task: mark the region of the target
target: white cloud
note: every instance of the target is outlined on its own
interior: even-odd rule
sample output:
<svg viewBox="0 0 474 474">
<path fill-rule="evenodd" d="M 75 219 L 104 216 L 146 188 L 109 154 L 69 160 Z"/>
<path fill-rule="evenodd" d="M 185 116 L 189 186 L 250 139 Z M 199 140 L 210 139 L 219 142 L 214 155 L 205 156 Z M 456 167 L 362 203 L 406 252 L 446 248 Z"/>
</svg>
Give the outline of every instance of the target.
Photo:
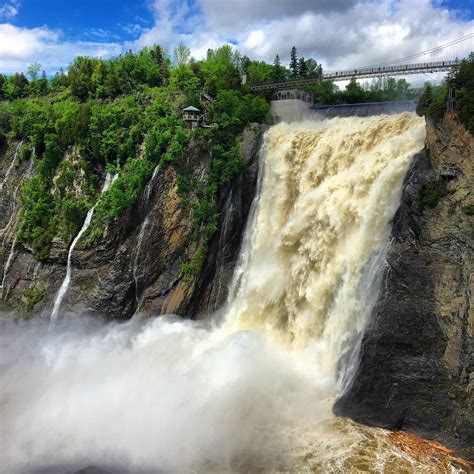
<svg viewBox="0 0 474 474">
<path fill-rule="evenodd" d="M 18 1 L 14 0 L 11 0 L 11 1 L 0 4 L 0 19 L 4 18 L 8 20 L 13 18 L 18 15 L 19 7 L 20 5 Z"/>
<path fill-rule="evenodd" d="M 248 25 L 258 23 L 267 23 L 284 18 L 288 18 L 303 15 L 310 12 L 317 14 L 327 14 L 336 11 L 345 11 L 355 4 L 358 0 L 295 0 L 291 1 L 283 0 L 199 0 L 204 15 L 207 21 L 209 27 L 226 35 L 232 35 L 246 28 Z"/>
<path fill-rule="evenodd" d="M 357 67 L 392 60 L 435 47 L 474 30 L 474 21 L 468 20 L 454 12 L 442 7 L 442 3 L 429 0 L 296 0 L 290 2 L 286 0 L 199 0 L 200 15 L 190 11 L 188 1 L 154 0 L 153 7 L 155 25 L 140 36 L 137 45 L 147 45 L 158 42 L 169 47 L 183 41 L 191 48 L 194 57 L 203 57 L 208 47 L 214 47 L 231 41 L 243 53 L 252 58 L 272 61 L 277 52 L 284 62 L 288 62 L 290 49 L 295 44 L 300 56 L 315 58 L 327 68 Z M 465 55 L 474 45 L 463 43 L 447 52 L 453 57 Z M 437 60 L 435 56 L 425 60 Z"/>
<path fill-rule="evenodd" d="M 43 27 L 37 28 L 23 28 L 4 22 L 0 27 L 0 73 L 9 73 L 26 71 L 28 65 L 34 62 L 40 62 L 44 69 L 50 73 L 68 65 L 76 55 L 85 55 L 99 57 L 104 57 L 120 54 L 125 46 L 119 43 L 83 41 L 73 42 L 63 40 L 60 32 Z"/>
<path fill-rule="evenodd" d="M 69 42 L 58 32 L 44 27 L 27 29 L 5 23 L 0 26 L 0 72 L 24 71 L 29 63 L 39 61 L 50 71 L 66 66 L 76 55 L 109 56 L 119 54 L 125 49 L 135 49 L 156 43 L 170 49 L 182 40 L 190 48 L 193 56 L 198 59 L 205 56 L 207 49 L 230 43 L 250 58 L 271 61 L 277 53 L 288 64 L 290 48 L 295 45 L 300 56 L 316 58 L 326 69 L 363 66 L 391 60 L 429 49 L 474 31 L 474 21 L 446 8 L 437 0 L 345 0 L 211 0 L 153 0 L 150 5 L 154 21 L 153 27 L 145 29 L 138 25 L 129 25 L 138 36 L 135 41 L 127 42 L 95 35 L 100 41 Z M 463 57 L 474 45 L 462 43 L 448 52 L 453 57 Z"/>
<path fill-rule="evenodd" d="M 51 41 L 56 41 L 58 37 L 57 33 L 46 28 L 36 28 L 30 29 L 17 27 L 11 24 L 0 24 L 0 61 L 23 61 L 34 55 L 41 54 L 44 50 L 44 45 Z"/>
<path fill-rule="evenodd" d="M 330 68 L 355 67 L 394 59 L 429 49 L 464 35 L 469 31 L 474 31 L 474 22 L 458 20 L 446 9 L 434 8 L 428 0 L 402 0 L 396 3 L 386 0 L 375 3 L 371 2 L 357 3 L 347 10 L 325 13 L 308 12 L 296 16 L 277 19 L 272 22 L 252 24 L 238 36 L 238 47 L 248 56 L 269 60 L 278 52 L 287 61 L 291 46 L 296 45 L 301 56 L 314 57 Z M 466 52 L 471 45 L 464 44 L 457 49 L 453 48 L 449 53 L 454 57 Z"/>
</svg>

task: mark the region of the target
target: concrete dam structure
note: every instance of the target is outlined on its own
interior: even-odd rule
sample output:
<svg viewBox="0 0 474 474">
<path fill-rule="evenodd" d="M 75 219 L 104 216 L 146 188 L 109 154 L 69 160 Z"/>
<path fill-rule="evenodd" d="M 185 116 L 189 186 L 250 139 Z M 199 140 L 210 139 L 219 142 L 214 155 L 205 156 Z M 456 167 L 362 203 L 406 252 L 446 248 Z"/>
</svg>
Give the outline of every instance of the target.
<svg viewBox="0 0 474 474">
<path fill-rule="evenodd" d="M 320 114 L 325 118 L 339 117 L 358 116 L 363 117 L 384 114 L 398 114 L 404 112 L 416 112 L 417 101 L 413 100 L 405 100 L 403 101 L 377 102 L 366 103 L 344 104 L 320 106 L 314 106 L 310 107 L 310 112 Z"/>
<path fill-rule="evenodd" d="M 271 111 L 274 123 L 288 122 L 287 123 L 314 119 L 318 117 L 327 118 L 357 116 L 364 117 L 385 114 L 383 115 L 398 114 L 404 112 L 416 112 L 417 101 L 411 100 L 347 104 L 316 106 L 312 104 L 313 98 L 310 92 L 295 90 L 281 91 L 274 94 L 271 103 Z"/>
</svg>

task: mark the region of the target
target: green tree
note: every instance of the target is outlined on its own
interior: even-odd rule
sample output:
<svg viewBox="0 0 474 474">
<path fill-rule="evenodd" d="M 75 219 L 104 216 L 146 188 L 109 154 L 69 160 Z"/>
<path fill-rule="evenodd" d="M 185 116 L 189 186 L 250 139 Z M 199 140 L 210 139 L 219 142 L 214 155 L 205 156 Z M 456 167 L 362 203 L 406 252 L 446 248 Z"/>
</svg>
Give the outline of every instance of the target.
<svg viewBox="0 0 474 474">
<path fill-rule="evenodd" d="M 468 130 L 474 135 L 474 52 L 472 52 L 467 59 L 462 61 L 458 68 L 454 71 L 453 75 L 449 80 L 449 86 L 453 88 L 455 97 L 454 102 L 455 111 L 456 111 L 460 119 Z"/>
<path fill-rule="evenodd" d="M 5 95 L 4 88 L 7 82 L 7 78 L 5 75 L 1 74 L 0 75 L 0 100 L 6 99 L 4 98 L 6 97 Z"/>
<path fill-rule="evenodd" d="M 35 62 L 28 67 L 27 73 L 31 80 L 32 81 L 36 81 L 38 78 L 39 72 L 41 69 L 41 64 Z"/>
<path fill-rule="evenodd" d="M 248 56 L 244 55 L 241 59 L 240 64 L 241 69 L 241 73 L 248 73 L 249 71 L 249 67 L 251 62 Z"/>
<path fill-rule="evenodd" d="M 189 62 L 191 54 L 190 51 L 183 42 L 180 42 L 174 49 L 174 56 L 175 64 L 179 66 L 180 65 L 187 65 Z"/>
<path fill-rule="evenodd" d="M 240 54 L 229 45 L 225 45 L 215 50 L 209 49 L 205 60 L 201 62 L 200 67 L 201 73 L 203 77 L 205 90 L 214 97 L 219 90 L 228 89 L 239 89 L 241 84 L 241 78 L 239 69 L 240 65 Z"/>
<path fill-rule="evenodd" d="M 355 78 L 352 78 L 346 87 L 345 92 L 345 98 L 348 104 L 364 102 L 366 95 L 361 85 L 357 82 Z"/>
<path fill-rule="evenodd" d="M 249 84 L 251 85 L 263 83 L 272 81 L 274 76 L 274 67 L 271 65 L 263 61 L 248 61 L 247 67 L 247 71 L 249 75 Z"/>
<path fill-rule="evenodd" d="M 307 75 L 307 66 L 304 57 L 301 57 L 298 61 L 298 76 L 301 77 L 306 77 Z"/>
<path fill-rule="evenodd" d="M 322 74 L 322 66 L 317 63 L 317 61 L 312 58 L 309 58 L 309 59 L 305 61 L 305 63 L 307 71 L 307 75 L 312 77 L 315 76 L 321 76 Z"/>
<path fill-rule="evenodd" d="M 417 114 L 421 116 L 426 115 L 433 101 L 433 92 L 432 88 L 430 84 L 428 84 L 425 89 L 425 90 L 419 99 L 416 110 Z"/>
<path fill-rule="evenodd" d="M 285 78 L 285 70 L 281 63 L 281 61 L 279 56 L 278 53 L 275 57 L 273 64 L 273 71 L 272 78 L 275 82 L 279 82 L 284 80 Z"/>
<path fill-rule="evenodd" d="M 15 73 L 7 78 L 6 84 L 4 86 L 4 93 L 7 98 L 11 100 L 19 98 L 26 97 L 27 96 L 29 81 L 23 73 Z"/>
<path fill-rule="evenodd" d="M 292 77 L 295 78 L 298 76 L 298 65 L 297 50 L 295 46 L 294 45 L 291 49 L 290 60 L 289 69 L 290 67 L 290 72 Z"/>
</svg>

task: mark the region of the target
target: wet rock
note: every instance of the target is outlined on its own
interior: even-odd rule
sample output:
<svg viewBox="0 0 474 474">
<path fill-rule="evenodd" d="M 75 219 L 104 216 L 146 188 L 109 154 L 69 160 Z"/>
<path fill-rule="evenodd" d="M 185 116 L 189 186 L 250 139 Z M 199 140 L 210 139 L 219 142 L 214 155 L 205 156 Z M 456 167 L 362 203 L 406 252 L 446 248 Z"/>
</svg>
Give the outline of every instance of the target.
<svg viewBox="0 0 474 474">
<path fill-rule="evenodd" d="M 190 206 L 177 195 L 175 170 L 171 166 L 156 171 L 133 208 L 112 223 L 103 237 L 87 247 L 81 240 L 72 254 L 72 279 L 59 311 L 64 315 L 81 313 L 126 319 L 137 313 L 148 315 L 157 315 L 169 312 L 191 317 L 204 314 L 219 307 L 226 299 L 228 286 L 238 254 L 248 212 L 254 196 L 258 169 L 258 153 L 265 126 L 254 125 L 243 134 L 242 149 L 247 165 L 244 173 L 219 191 L 217 202 L 219 215 L 218 230 L 210 240 L 207 255 L 201 274 L 191 282 L 183 279 L 182 262 L 192 259 L 198 249 L 198 243 L 191 238 L 193 225 Z M 45 295 L 33 308 L 36 313 L 51 311 L 55 296 L 65 276 L 68 248 L 60 239 L 54 239 L 49 258 L 40 263 L 33 258 L 31 250 L 18 244 L 6 278 L 6 291 L 2 307 L 23 312 L 23 292 L 39 289 Z M 185 167 L 200 179 L 206 179 L 210 169 L 212 144 L 204 141 L 190 144 Z M 19 201 L 3 198 L 0 203 L 7 210 L 0 221 L 15 220 L 19 207 Z M 5 236 L 2 260 L 6 262 L 14 237 L 14 230 Z M 10 188 L 25 178 L 18 172 L 16 178 L 12 175 Z"/>
<path fill-rule="evenodd" d="M 394 219 L 391 244 L 388 255 L 381 294 L 362 344 L 360 365 L 351 387 L 337 402 L 334 409 L 336 414 L 348 416 L 359 422 L 397 430 L 401 429 L 439 440 L 462 451 L 463 455 L 472 459 L 474 455 L 474 418 L 473 395 L 474 381 L 473 336 L 474 314 L 471 301 L 474 281 L 474 217 L 464 213 L 465 205 L 473 203 L 472 191 L 474 154 L 474 141 L 455 120 L 449 120 L 436 127 L 428 123 L 426 149 L 415 157 L 406 178 L 400 207 Z M 447 182 L 447 191 L 434 208 L 421 208 L 419 198 L 421 186 L 429 180 L 438 179 L 441 171 L 447 167 L 459 170 L 456 178 Z"/>
</svg>

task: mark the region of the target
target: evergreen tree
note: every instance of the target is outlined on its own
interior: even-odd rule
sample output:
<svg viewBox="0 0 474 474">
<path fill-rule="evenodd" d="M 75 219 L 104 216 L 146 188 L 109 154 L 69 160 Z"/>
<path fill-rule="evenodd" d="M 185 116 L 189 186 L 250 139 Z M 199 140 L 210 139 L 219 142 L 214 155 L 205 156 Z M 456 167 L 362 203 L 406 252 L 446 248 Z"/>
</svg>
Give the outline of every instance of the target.
<svg viewBox="0 0 474 474">
<path fill-rule="evenodd" d="M 304 57 L 301 57 L 298 61 L 298 75 L 299 77 L 303 77 L 307 76 L 307 66 Z"/>
<path fill-rule="evenodd" d="M 285 72 L 283 66 L 281 65 L 281 61 L 279 56 L 278 53 L 275 57 L 273 65 L 274 66 L 272 79 L 277 82 L 282 81 L 285 79 Z"/>
<path fill-rule="evenodd" d="M 46 73 L 43 69 L 41 77 L 38 81 L 38 88 L 39 92 L 41 95 L 45 95 L 47 93 L 48 89 L 48 80 L 46 74 Z"/>
<path fill-rule="evenodd" d="M 292 77 L 295 78 L 298 76 L 298 65 L 297 50 L 295 46 L 293 46 L 291 50 L 290 61 L 290 65 L 289 65 Z"/>
<path fill-rule="evenodd" d="M 169 70 L 168 66 L 169 60 L 168 62 L 162 49 L 159 45 L 155 45 L 150 48 L 150 53 L 152 58 L 156 64 L 159 68 L 160 74 L 159 85 L 164 85 L 167 81 L 169 77 Z"/>
<path fill-rule="evenodd" d="M 0 73 L 0 100 L 3 100 L 5 97 L 4 91 L 4 87 L 7 81 L 7 77 L 4 75 Z"/>
<path fill-rule="evenodd" d="M 317 61 L 312 58 L 307 59 L 309 60 L 305 60 L 306 67 L 307 71 L 307 76 L 321 76 L 322 74 L 322 69 L 321 65 L 318 65 Z"/>
<path fill-rule="evenodd" d="M 425 91 L 424 91 L 419 100 L 417 106 L 416 110 L 417 114 L 421 116 L 426 115 L 429 109 L 429 108 L 433 101 L 433 93 L 432 88 L 430 84 L 427 84 Z"/>
<path fill-rule="evenodd" d="M 244 55 L 241 59 L 240 64 L 241 72 L 244 73 L 248 73 L 249 71 L 249 67 L 251 62 L 248 56 Z"/>
</svg>

